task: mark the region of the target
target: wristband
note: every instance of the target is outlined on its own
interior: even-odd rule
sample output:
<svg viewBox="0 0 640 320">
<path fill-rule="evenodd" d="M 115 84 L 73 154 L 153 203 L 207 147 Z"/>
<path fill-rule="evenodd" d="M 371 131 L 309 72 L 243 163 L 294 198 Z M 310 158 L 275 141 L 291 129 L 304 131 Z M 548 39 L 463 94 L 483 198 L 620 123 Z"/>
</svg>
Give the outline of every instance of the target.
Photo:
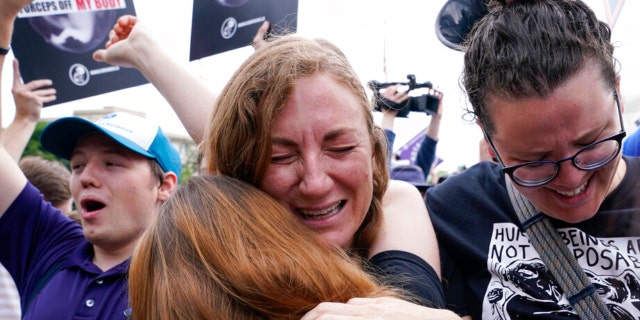
<svg viewBox="0 0 640 320">
<path fill-rule="evenodd" d="M 8 48 L 4 48 L 0 47 L 0 55 L 7 55 L 10 49 Z"/>
</svg>

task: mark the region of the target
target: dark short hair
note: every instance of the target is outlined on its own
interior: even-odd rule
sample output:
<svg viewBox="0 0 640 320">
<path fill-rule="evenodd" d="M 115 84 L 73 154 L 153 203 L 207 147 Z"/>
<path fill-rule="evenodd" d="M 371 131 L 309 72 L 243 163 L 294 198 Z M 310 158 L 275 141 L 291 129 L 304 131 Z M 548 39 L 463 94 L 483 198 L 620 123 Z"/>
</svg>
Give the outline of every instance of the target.
<svg viewBox="0 0 640 320">
<path fill-rule="evenodd" d="M 588 64 L 595 64 L 599 67 L 604 85 L 613 91 L 618 78 L 613 55 L 614 47 L 610 41 L 611 31 L 607 24 L 599 20 L 591 9 L 581 1 L 573 0 L 549 0 L 545 1 L 512 1 L 508 4 L 498 1 L 490 1 L 488 14 L 475 24 L 464 47 L 464 68 L 462 82 L 473 109 L 469 111 L 483 126 L 487 133 L 491 133 L 494 129 L 487 103 L 487 98 L 516 99 L 534 97 L 547 97 L 556 89 L 572 78 Z"/>
</svg>

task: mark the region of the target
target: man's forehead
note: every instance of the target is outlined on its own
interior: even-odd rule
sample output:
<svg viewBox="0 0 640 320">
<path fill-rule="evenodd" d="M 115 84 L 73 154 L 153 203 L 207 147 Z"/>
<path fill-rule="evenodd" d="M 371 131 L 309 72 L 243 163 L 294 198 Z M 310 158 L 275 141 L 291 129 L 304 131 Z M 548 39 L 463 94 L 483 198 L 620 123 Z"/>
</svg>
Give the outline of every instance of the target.
<svg viewBox="0 0 640 320">
<path fill-rule="evenodd" d="M 99 151 L 112 153 L 133 154 L 137 154 L 130 150 L 110 137 L 100 132 L 93 132 L 82 137 L 78 139 L 72 153 L 72 157 L 76 154 L 80 152 L 84 153 L 86 152 Z"/>
</svg>

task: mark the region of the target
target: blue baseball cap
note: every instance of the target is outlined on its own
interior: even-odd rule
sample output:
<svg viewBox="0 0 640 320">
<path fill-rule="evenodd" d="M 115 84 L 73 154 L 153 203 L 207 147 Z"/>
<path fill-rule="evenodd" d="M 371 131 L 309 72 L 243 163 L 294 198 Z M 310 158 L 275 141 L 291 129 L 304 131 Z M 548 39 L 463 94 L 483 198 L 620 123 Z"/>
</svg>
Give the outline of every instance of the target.
<svg viewBox="0 0 640 320">
<path fill-rule="evenodd" d="M 148 119 L 123 112 L 117 112 L 109 114 L 94 122 L 78 117 L 65 117 L 52 122 L 44 128 L 40 137 L 41 145 L 52 153 L 65 159 L 69 160 L 78 141 L 85 136 L 96 133 L 100 133 L 109 137 L 124 147 L 143 156 L 156 160 L 164 171 L 175 173 L 179 181 L 182 163 L 179 152 L 170 142 L 158 125 Z"/>
</svg>

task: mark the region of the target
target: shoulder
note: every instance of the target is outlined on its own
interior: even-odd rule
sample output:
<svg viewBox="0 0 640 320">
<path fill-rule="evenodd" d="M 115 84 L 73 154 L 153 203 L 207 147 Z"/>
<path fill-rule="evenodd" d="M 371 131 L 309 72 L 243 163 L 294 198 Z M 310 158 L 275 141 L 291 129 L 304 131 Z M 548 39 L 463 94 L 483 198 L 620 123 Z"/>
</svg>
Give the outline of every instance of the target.
<svg viewBox="0 0 640 320">
<path fill-rule="evenodd" d="M 415 255 L 408 252 L 391 250 L 379 253 L 372 257 L 369 262 L 372 267 L 374 272 L 381 277 L 385 282 L 403 289 L 421 299 L 420 303 L 426 306 L 441 308 L 445 308 L 444 294 L 442 290 L 440 279 L 435 270 L 423 259 Z"/>
<path fill-rule="evenodd" d="M 387 190 L 383 198 L 385 202 L 390 201 L 402 199 L 415 199 L 416 197 L 421 198 L 420 194 L 416 187 L 409 183 L 405 181 L 397 180 L 390 180 Z"/>
<path fill-rule="evenodd" d="M 425 201 L 433 222 L 436 226 L 443 223 L 447 223 L 452 219 L 458 220 L 463 219 L 480 223 L 488 219 L 488 214 L 500 216 L 513 210 L 507 192 L 503 174 L 500 165 L 492 162 L 481 162 L 469 168 L 463 172 L 447 179 L 442 183 L 428 189 Z"/>
<path fill-rule="evenodd" d="M 414 219 L 421 219 L 428 218 L 425 205 L 422 196 L 416 187 L 407 182 L 398 180 L 391 180 L 383 198 L 383 217 L 386 226 L 400 224 L 399 220 Z"/>
<path fill-rule="evenodd" d="M 395 250 L 408 252 L 422 258 L 428 263 L 439 273 L 439 255 L 434 231 L 422 197 L 416 188 L 407 182 L 392 180 L 383 199 L 383 223 L 369 251 L 370 256 L 384 251 Z"/>
</svg>

